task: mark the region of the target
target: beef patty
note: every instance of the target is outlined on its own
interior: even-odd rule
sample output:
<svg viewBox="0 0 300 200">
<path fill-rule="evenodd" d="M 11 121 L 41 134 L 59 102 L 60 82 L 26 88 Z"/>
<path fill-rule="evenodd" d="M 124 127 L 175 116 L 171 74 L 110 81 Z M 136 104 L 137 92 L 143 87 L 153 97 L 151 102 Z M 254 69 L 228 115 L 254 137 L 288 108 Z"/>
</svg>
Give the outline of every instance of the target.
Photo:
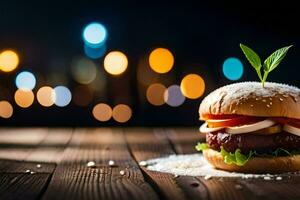
<svg viewBox="0 0 300 200">
<path fill-rule="evenodd" d="M 278 148 L 283 148 L 289 150 L 296 149 L 300 149 L 300 137 L 289 133 L 283 132 L 271 135 L 265 135 L 243 134 L 229 134 L 221 131 L 219 132 L 210 133 L 206 134 L 206 140 L 208 144 L 211 148 L 215 150 L 220 151 L 221 145 L 226 151 L 233 152 L 237 149 L 241 149 L 242 152 L 246 153 L 251 150 L 255 150 L 263 152 L 266 151 L 274 150 Z"/>
</svg>

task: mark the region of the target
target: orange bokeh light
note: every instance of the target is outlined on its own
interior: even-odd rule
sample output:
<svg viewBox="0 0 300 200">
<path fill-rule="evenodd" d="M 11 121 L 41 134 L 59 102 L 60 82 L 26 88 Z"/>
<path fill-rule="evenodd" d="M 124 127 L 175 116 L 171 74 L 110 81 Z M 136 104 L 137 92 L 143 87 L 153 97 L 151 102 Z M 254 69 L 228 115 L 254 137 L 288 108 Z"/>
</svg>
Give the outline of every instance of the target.
<svg viewBox="0 0 300 200">
<path fill-rule="evenodd" d="M 165 73 L 169 72 L 172 68 L 174 64 L 174 58 L 172 54 L 168 49 L 162 48 L 157 48 L 150 53 L 149 60 L 149 64 L 152 70 L 153 70 L 158 73 Z"/>
<path fill-rule="evenodd" d="M 26 90 L 18 89 L 15 93 L 14 97 L 15 99 L 16 104 L 21 107 L 23 108 L 27 108 L 33 104 L 34 99 L 34 95 L 32 91 L 30 90 Z"/>
<path fill-rule="evenodd" d="M 38 101 L 42 106 L 49 107 L 53 105 L 55 101 L 55 93 L 54 89 L 48 86 L 43 86 L 45 87 L 42 87 L 38 90 L 37 95 L 37 99 Z"/>
<path fill-rule="evenodd" d="M 1 53 L 0 54 L 0 70 L 4 71 L 5 72 L 10 72 L 16 69 L 19 63 L 19 58 L 17 53 L 11 50 L 6 50 Z"/>
<path fill-rule="evenodd" d="M 5 118 L 10 118 L 12 116 L 13 112 L 13 108 L 11 104 L 7 101 L 0 101 L 0 117 Z"/>
<path fill-rule="evenodd" d="M 131 108 L 127 105 L 123 104 L 120 104 L 118 105 L 113 108 L 113 112 L 112 115 L 115 121 L 116 120 L 118 122 L 123 123 L 127 122 L 131 117 L 132 116 L 132 112 Z"/>
<path fill-rule="evenodd" d="M 201 76 L 200 76 L 196 74 L 188 74 L 182 79 L 180 87 L 182 92 L 185 97 L 192 99 L 196 99 L 202 96 L 205 90 L 205 83 Z"/>
<path fill-rule="evenodd" d="M 110 120 L 110 119 L 112 116 L 112 110 L 110 106 L 106 104 L 102 103 L 98 103 L 100 104 L 95 105 L 92 112 L 95 119 L 99 120 L 97 121 L 102 121 L 102 122 Z"/>
<path fill-rule="evenodd" d="M 154 83 L 156 84 L 151 84 L 148 88 L 146 94 L 147 99 L 149 103 L 156 106 L 163 105 L 165 102 L 164 98 L 164 94 L 166 90 L 166 87 L 163 85 L 159 83 Z"/>
</svg>

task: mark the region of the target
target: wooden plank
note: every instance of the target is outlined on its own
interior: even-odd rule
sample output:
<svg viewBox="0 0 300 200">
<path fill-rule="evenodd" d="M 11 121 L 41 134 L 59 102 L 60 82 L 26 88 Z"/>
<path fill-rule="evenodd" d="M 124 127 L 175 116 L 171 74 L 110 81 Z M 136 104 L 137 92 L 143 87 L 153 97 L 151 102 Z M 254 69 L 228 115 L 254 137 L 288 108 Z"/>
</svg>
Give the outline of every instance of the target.
<svg viewBox="0 0 300 200">
<path fill-rule="evenodd" d="M 11 200 L 27 200 L 37 199 L 43 192 L 48 180 L 49 180 L 50 176 L 50 174 L 42 173 L 35 174 L 13 173 L 0 173 L 0 199 Z"/>
<path fill-rule="evenodd" d="M 156 194 L 149 184 L 145 182 L 142 173 L 128 151 L 124 138 L 120 131 L 108 129 L 76 129 L 70 142 L 64 153 L 61 161 L 58 165 L 43 199 L 158 199 Z M 93 168 L 90 168 L 85 165 L 90 161 L 94 161 L 97 165 Z M 112 167 L 108 165 L 109 160 L 113 160 L 116 166 Z M 120 170 L 124 171 L 124 175 L 120 174 Z"/>
<path fill-rule="evenodd" d="M 205 142 L 205 134 L 201 134 L 198 129 L 197 127 L 193 128 L 182 128 L 170 129 L 166 129 L 166 131 L 167 135 L 174 147 L 177 153 L 182 154 L 186 154 L 197 153 L 195 146 L 196 146 L 198 142 Z"/>
<path fill-rule="evenodd" d="M 300 194 L 299 190 L 300 186 L 300 176 L 298 175 L 294 175 L 290 176 L 286 175 L 282 176 L 282 180 L 278 180 L 274 179 L 270 180 L 264 180 L 263 178 L 251 179 L 239 179 L 238 182 L 240 184 L 244 187 L 251 191 L 251 199 L 278 200 L 284 199 L 287 200 L 291 200 L 300 199 Z"/>
<path fill-rule="evenodd" d="M 191 177 L 181 177 L 175 178 L 174 175 L 164 173 L 160 173 L 148 170 L 143 166 L 142 169 L 146 176 L 148 181 L 159 191 L 162 199 L 207 199 L 208 197 L 204 191 L 203 184 L 195 178 Z M 138 129 L 126 129 L 126 139 L 130 148 L 131 152 L 137 161 L 140 162 L 147 159 L 165 156 L 172 154 L 176 154 L 169 142 L 165 132 L 162 130 Z M 197 183 L 197 186 L 192 186 Z"/>
</svg>

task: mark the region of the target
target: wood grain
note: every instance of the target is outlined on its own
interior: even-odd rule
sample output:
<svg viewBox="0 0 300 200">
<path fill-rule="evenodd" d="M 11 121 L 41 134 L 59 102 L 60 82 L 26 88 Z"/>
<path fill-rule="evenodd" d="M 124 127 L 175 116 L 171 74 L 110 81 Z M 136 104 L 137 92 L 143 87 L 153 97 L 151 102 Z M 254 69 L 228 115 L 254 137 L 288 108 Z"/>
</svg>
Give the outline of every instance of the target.
<svg viewBox="0 0 300 200">
<path fill-rule="evenodd" d="M 0 199 L 11 200 L 27 200 L 36 199 L 41 195 L 42 195 L 45 185 L 46 187 L 47 182 L 50 177 L 50 174 L 44 173 L 31 174 L 25 173 L 0 173 Z"/>
<path fill-rule="evenodd" d="M 133 155 L 138 162 L 152 158 L 160 157 L 170 155 L 176 153 L 171 145 L 168 139 L 164 130 L 160 129 L 155 130 L 145 129 L 127 129 L 125 133 L 127 141 Z M 160 173 L 148 170 L 143 166 L 142 169 L 149 182 L 160 192 L 161 198 L 166 199 L 198 199 L 202 196 L 202 199 L 207 199 L 205 194 L 201 193 L 203 192 L 202 185 L 198 180 L 191 177 L 179 178 L 174 177 L 174 175 L 164 173 Z M 197 186 L 196 187 L 191 184 L 196 182 Z"/>
<path fill-rule="evenodd" d="M 43 199 L 154 199 L 158 199 L 157 195 L 151 187 L 146 183 L 140 170 L 128 151 L 123 135 L 117 130 L 113 131 L 110 129 L 77 129 L 74 133 L 69 145 L 65 151 L 61 161 L 58 165 L 55 171 L 52 179 Z M 90 168 L 85 165 L 90 161 L 94 161 L 97 167 Z M 113 160 L 116 166 L 112 167 L 108 165 L 109 160 Z M 122 169 L 124 171 L 124 175 L 119 174 Z"/>
</svg>

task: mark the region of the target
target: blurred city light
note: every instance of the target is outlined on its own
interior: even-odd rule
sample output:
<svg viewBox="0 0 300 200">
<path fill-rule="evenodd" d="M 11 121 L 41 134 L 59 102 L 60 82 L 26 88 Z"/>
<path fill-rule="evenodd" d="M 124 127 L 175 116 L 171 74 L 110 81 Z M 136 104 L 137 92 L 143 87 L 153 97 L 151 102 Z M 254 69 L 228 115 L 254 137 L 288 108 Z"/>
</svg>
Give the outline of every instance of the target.
<svg viewBox="0 0 300 200">
<path fill-rule="evenodd" d="M 174 58 L 172 54 L 168 49 L 162 48 L 157 48 L 150 53 L 149 60 L 149 64 L 152 70 L 153 70 L 158 73 L 165 73 L 169 72 L 172 68 L 174 64 Z"/>
<path fill-rule="evenodd" d="M 23 108 L 27 108 L 33 104 L 34 99 L 34 95 L 32 91 L 30 90 L 26 90 L 18 89 L 15 93 L 14 98 L 17 105 Z"/>
<path fill-rule="evenodd" d="M 73 92 L 73 97 L 72 99 L 75 105 L 80 106 L 86 106 L 91 103 L 91 102 L 93 99 L 93 93 L 89 88 L 89 87 L 84 85 L 80 85 L 76 87 L 75 88 Z"/>
<path fill-rule="evenodd" d="M 231 57 L 231 58 L 226 59 L 223 64 L 223 72 L 226 78 L 230 80 L 237 80 L 241 78 L 243 74 L 244 68 L 243 69 L 243 64 L 241 62 L 238 58 Z"/>
<path fill-rule="evenodd" d="M 148 88 L 146 94 L 147 99 L 149 103 L 156 106 L 163 105 L 165 102 L 164 98 L 164 94 L 166 90 L 166 87 L 163 85 L 159 83 L 154 83 L 156 84 L 151 84 Z"/>
<path fill-rule="evenodd" d="M 97 59 L 103 57 L 106 52 L 107 48 L 106 50 L 106 45 L 104 44 L 99 47 L 95 47 L 95 48 L 89 46 L 85 44 L 84 47 L 84 51 L 86 56 L 92 59 Z"/>
<path fill-rule="evenodd" d="M 109 53 L 105 56 L 104 63 L 104 68 L 109 74 L 116 75 L 122 74 L 126 69 L 128 65 L 128 60 L 125 54 L 119 51 L 113 51 Z"/>
<path fill-rule="evenodd" d="M 185 97 L 192 99 L 196 99 L 203 95 L 203 94 L 205 90 L 205 83 L 203 79 L 199 75 L 195 74 L 188 74 L 190 75 L 186 75 L 182 80 L 180 86 L 182 92 Z"/>
<path fill-rule="evenodd" d="M 0 117 L 5 118 L 10 118 L 12 116 L 13 112 L 13 108 L 11 104 L 7 101 L 0 101 Z"/>
<path fill-rule="evenodd" d="M 97 119 L 99 121 L 104 122 L 110 120 L 112 116 L 112 110 L 110 106 L 106 104 L 102 103 L 98 103 L 100 104 L 95 105 L 92 112 L 95 119 Z"/>
<path fill-rule="evenodd" d="M 34 88 L 36 84 L 36 79 L 34 75 L 31 72 L 25 71 L 22 72 L 17 75 L 15 82 L 17 87 L 18 88 L 24 90 L 30 90 L 34 89 Z"/>
<path fill-rule="evenodd" d="M 38 90 L 37 95 L 37 99 L 38 101 L 42 106 L 49 107 L 53 105 L 55 101 L 56 97 L 55 98 L 55 93 L 54 89 L 48 86 L 43 86 L 45 87 L 42 87 Z"/>
<path fill-rule="evenodd" d="M 54 102 L 56 106 L 62 107 L 67 106 L 70 102 L 72 98 L 72 95 L 70 91 L 67 87 L 63 86 L 58 86 L 54 88 L 55 96 L 55 102 Z"/>
<path fill-rule="evenodd" d="M 1 53 L 0 54 L 0 70 L 1 70 L 5 72 L 10 72 L 16 69 L 19 63 L 19 58 L 16 52 L 15 52 L 11 50 L 6 50 Z"/>
<path fill-rule="evenodd" d="M 73 59 L 73 60 L 71 64 L 71 72 L 74 79 L 76 81 L 79 83 L 84 84 L 88 84 L 90 83 L 96 78 L 97 72 L 96 66 L 94 62 L 86 58 L 80 57 Z"/>
<path fill-rule="evenodd" d="M 106 41 L 107 37 L 107 33 L 106 29 L 102 24 L 98 23 L 90 23 L 84 28 L 83 33 L 83 37 L 85 44 L 90 46 L 93 47 L 98 47 L 100 46 Z"/>
<path fill-rule="evenodd" d="M 167 105 L 174 107 L 177 107 L 183 104 L 185 100 L 185 98 L 182 93 L 180 87 L 177 85 L 173 85 L 169 87 L 168 87 L 164 94 L 164 99 Z"/>
<path fill-rule="evenodd" d="M 131 117 L 132 116 L 132 112 L 131 108 L 127 105 L 123 104 L 119 104 L 113 108 L 112 115 L 114 120 L 118 122 L 123 123 L 127 122 Z"/>
</svg>

